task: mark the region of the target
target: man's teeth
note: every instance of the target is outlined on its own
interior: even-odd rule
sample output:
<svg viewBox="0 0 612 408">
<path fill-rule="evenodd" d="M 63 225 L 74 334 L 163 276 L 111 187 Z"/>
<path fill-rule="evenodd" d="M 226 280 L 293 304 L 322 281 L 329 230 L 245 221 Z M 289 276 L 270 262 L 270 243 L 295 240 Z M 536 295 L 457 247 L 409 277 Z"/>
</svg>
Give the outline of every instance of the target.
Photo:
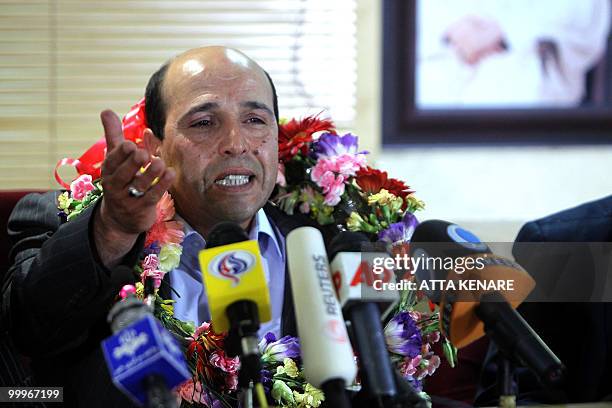
<svg viewBox="0 0 612 408">
<path fill-rule="evenodd" d="M 246 175 L 228 175 L 222 179 L 216 181 L 215 183 L 222 186 L 239 186 L 247 184 L 249 182 L 250 176 Z"/>
</svg>

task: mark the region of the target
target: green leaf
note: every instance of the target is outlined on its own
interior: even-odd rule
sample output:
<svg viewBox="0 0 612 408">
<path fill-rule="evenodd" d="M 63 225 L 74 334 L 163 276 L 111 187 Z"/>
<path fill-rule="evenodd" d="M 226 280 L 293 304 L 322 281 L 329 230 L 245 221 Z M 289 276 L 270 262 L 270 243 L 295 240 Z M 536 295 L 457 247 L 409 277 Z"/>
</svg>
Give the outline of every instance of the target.
<svg viewBox="0 0 612 408">
<path fill-rule="evenodd" d="M 391 215 L 388 206 L 384 205 L 379 208 L 381 208 L 384 219 L 385 220 L 389 221 Z"/>
<path fill-rule="evenodd" d="M 273 399 L 279 403 L 286 402 L 286 403 L 295 404 L 295 402 L 292 391 L 288 385 L 283 381 L 279 380 L 275 380 L 271 391 L 271 395 Z"/>
<path fill-rule="evenodd" d="M 453 369 L 456 365 L 457 361 L 457 349 L 451 344 L 449 340 L 445 338 L 443 343 L 442 346 L 445 358 L 449 363 L 449 364 Z"/>
</svg>

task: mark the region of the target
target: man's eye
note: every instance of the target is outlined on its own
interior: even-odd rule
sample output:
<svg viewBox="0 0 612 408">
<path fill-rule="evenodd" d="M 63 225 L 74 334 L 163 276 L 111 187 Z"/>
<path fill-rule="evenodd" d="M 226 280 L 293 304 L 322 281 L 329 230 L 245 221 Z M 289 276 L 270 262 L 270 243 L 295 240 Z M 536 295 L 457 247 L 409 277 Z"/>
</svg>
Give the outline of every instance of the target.
<svg viewBox="0 0 612 408">
<path fill-rule="evenodd" d="M 252 118 L 248 118 L 247 121 L 248 123 L 257 124 L 265 124 L 265 123 L 261 118 L 255 117 L 250 117 Z"/>
<path fill-rule="evenodd" d="M 191 127 L 196 128 L 208 127 L 212 125 L 212 121 L 208 119 L 202 119 L 192 124 Z"/>
</svg>

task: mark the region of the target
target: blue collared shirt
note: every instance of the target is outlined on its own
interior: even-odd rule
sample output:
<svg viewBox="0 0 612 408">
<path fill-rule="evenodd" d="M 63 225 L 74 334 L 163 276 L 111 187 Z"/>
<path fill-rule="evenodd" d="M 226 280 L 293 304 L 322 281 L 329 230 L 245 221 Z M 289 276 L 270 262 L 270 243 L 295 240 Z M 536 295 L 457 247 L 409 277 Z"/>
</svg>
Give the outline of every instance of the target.
<svg viewBox="0 0 612 408">
<path fill-rule="evenodd" d="M 198 258 L 199 251 L 205 248 L 205 241 L 203 237 L 181 218 L 176 217 L 184 223 L 185 237 L 183 241 L 183 251 L 179 266 L 169 273 L 170 285 L 177 293 L 172 292 L 172 297 L 176 302 L 174 306 L 174 313 L 177 318 L 184 321 L 191 321 L 197 326 L 206 321 L 210 321 L 210 314 Z M 262 324 L 259 333 L 260 337 L 269 331 L 274 333 L 277 337 L 280 335 L 281 319 L 284 295 L 285 271 L 286 255 L 284 237 L 270 221 L 262 208 L 257 212 L 249 234 L 249 239 L 258 241 L 265 275 L 269 290 L 272 309 L 272 320 Z"/>
</svg>

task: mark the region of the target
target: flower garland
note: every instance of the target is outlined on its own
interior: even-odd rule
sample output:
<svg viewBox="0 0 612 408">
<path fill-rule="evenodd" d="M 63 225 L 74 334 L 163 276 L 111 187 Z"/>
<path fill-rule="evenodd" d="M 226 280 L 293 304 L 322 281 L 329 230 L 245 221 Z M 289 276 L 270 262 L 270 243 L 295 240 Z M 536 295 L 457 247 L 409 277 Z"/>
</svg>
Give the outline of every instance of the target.
<svg viewBox="0 0 612 408">
<path fill-rule="evenodd" d="M 388 244 L 391 251 L 403 251 L 418 223 L 413 213 L 425 205 L 404 182 L 388 177 L 386 172 L 374 169 L 366 165 L 366 152 L 358 150 L 357 137 L 351 134 L 338 135 L 331 120 L 309 117 L 301 120 L 282 121 L 279 128 L 279 170 L 276 188 L 271 200 L 289 215 L 298 211 L 309 216 L 321 225 L 334 224 L 352 231 L 359 231 Z M 239 358 L 228 358 L 224 351 L 225 333 L 216 333 L 208 322 L 199 326 L 174 318 L 172 299 L 162 299 L 157 293 L 155 303 L 155 315 L 166 328 L 181 338 L 188 364 L 194 377 L 176 388 L 175 392 L 183 407 L 197 406 L 221 407 L 235 405 L 238 379 Z M 402 295 L 396 313 L 385 326 L 385 335 L 392 361 L 404 376 L 421 392 L 424 377 L 434 374 L 441 359 L 431 351 L 431 345 L 441 340 L 438 328 L 438 314 L 432 310 L 419 313 L 415 309 L 419 299 L 415 293 L 406 291 Z M 288 407 L 318 407 L 325 398 L 322 392 L 306 382 L 301 367 L 299 339 L 289 336 L 278 339 L 269 332 L 258 345 L 261 355 L 263 384 L 269 402 Z M 140 281 L 136 283 L 134 290 L 138 297 L 144 298 L 144 280 L 149 277 L 153 279 L 157 290 L 161 286 L 164 275 L 178 266 L 182 252 L 183 224 L 175 219 L 174 202 L 166 192 L 156 207 L 156 221 L 146 235 L 144 249 L 134 270 Z M 98 142 L 78 159 L 62 159 L 56 168 L 56 179 L 69 189 L 58 197 L 59 214 L 67 221 L 72 220 L 103 196 L 99 170 L 104 154 L 105 144 Z M 138 143 L 146 124 L 144 120 L 144 100 L 141 100 L 122 121 L 129 139 Z M 74 164 L 80 175 L 69 186 L 57 176 L 57 167 L 63 164 Z M 444 338 L 443 351 L 453 366 L 457 350 Z"/>
</svg>

